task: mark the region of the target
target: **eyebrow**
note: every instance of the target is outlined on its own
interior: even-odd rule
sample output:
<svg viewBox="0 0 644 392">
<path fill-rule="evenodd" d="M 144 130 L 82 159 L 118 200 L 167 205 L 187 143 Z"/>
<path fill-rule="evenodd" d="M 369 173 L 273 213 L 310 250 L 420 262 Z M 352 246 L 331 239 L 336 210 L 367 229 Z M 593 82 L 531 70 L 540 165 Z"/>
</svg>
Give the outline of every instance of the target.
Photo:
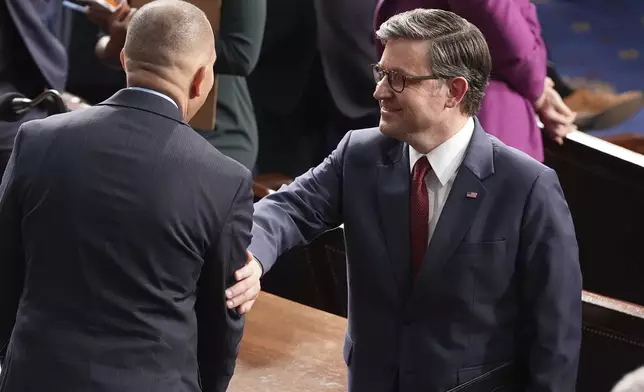
<svg viewBox="0 0 644 392">
<path fill-rule="evenodd" d="M 390 71 L 395 71 L 402 74 L 406 75 L 410 75 L 412 74 L 408 71 L 399 67 L 395 67 L 389 68 L 384 65 L 380 63 L 378 63 L 379 66 L 385 70 Z"/>
</svg>

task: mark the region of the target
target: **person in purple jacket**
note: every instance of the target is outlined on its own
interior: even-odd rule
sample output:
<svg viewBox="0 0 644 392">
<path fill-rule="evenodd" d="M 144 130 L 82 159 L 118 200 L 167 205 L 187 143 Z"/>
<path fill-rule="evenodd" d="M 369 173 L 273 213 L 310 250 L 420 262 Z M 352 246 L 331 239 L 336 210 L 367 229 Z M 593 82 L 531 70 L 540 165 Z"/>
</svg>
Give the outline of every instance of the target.
<svg viewBox="0 0 644 392">
<path fill-rule="evenodd" d="M 496 136 L 506 144 L 523 151 L 539 161 L 543 161 L 543 146 L 541 133 L 537 123 L 537 115 L 551 136 L 561 143 L 565 135 L 576 128 L 573 124 L 576 114 L 568 108 L 554 88 L 554 84 L 547 76 L 547 54 L 535 8 L 530 0 L 489 0 L 483 1 L 461 0 L 379 0 L 375 13 L 375 30 L 390 17 L 401 12 L 418 8 L 431 8 L 451 11 L 466 19 L 479 28 L 487 40 L 492 58 L 492 76 L 478 117 L 482 125 L 487 132 Z M 382 54 L 382 44 L 377 42 L 379 53 Z"/>
</svg>

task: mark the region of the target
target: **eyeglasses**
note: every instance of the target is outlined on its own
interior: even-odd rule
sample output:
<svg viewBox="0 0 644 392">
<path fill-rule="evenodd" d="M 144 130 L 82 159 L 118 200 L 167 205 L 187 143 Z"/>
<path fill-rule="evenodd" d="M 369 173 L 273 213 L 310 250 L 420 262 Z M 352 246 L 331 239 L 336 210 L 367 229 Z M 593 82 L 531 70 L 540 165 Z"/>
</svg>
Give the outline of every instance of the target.
<svg viewBox="0 0 644 392">
<path fill-rule="evenodd" d="M 386 76 L 389 85 L 394 92 L 401 93 L 404 89 L 408 81 L 431 80 L 441 79 L 435 75 L 421 76 L 409 76 L 401 74 L 400 72 L 391 70 L 392 71 L 385 70 L 378 64 L 373 64 L 372 69 L 373 75 L 376 83 L 380 83 L 385 76 Z"/>
</svg>

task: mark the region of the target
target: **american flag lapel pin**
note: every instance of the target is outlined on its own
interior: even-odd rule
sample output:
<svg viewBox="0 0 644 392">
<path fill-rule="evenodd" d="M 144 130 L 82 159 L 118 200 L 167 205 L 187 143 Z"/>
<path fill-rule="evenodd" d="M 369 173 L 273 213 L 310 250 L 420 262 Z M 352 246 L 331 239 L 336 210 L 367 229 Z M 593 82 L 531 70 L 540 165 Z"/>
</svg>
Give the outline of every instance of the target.
<svg viewBox="0 0 644 392">
<path fill-rule="evenodd" d="M 477 198 L 478 194 L 477 192 L 467 192 L 466 195 L 466 197 L 471 199 L 475 199 Z"/>
</svg>

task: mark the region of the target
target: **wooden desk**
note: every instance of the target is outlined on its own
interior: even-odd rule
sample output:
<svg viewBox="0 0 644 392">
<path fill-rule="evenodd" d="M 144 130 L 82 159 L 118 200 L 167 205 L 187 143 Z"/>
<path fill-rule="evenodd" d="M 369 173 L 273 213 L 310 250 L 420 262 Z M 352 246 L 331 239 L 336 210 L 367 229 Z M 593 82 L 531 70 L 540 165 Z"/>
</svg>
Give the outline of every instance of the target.
<svg viewBox="0 0 644 392">
<path fill-rule="evenodd" d="M 235 373 L 231 381 L 228 392 L 346 392 L 346 367 L 343 360 L 342 351 L 345 330 L 347 323 L 346 319 L 275 296 L 268 293 L 262 292 L 253 308 L 247 317 L 245 329 Z"/>
<path fill-rule="evenodd" d="M 642 220 L 644 213 L 644 155 L 632 151 L 579 131 L 568 135 L 563 145 L 559 145 L 544 136 L 545 163 L 556 171 L 572 215 L 579 246 L 579 255 L 583 280 L 583 289 L 604 296 L 644 306 L 644 294 L 640 277 L 644 275 L 644 249 L 642 242 L 644 231 Z"/>
</svg>

